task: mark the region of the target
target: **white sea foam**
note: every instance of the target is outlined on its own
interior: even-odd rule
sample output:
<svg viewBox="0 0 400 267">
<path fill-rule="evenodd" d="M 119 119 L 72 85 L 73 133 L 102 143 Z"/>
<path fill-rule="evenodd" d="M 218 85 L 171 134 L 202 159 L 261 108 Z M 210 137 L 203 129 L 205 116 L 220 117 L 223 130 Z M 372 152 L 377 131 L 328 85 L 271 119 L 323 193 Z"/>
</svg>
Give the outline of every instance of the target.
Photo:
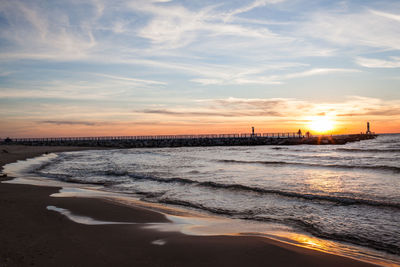
<svg viewBox="0 0 400 267">
<path fill-rule="evenodd" d="M 134 224 L 136 223 L 122 222 L 116 222 L 97 220 L 86 216 L 82 216 L 74 214 L 67 209 L 61 208 L 54 206 L 46 206 L 47 210 L 48 210 L 57 212 L 65 216 L 72 221 L 80 224 L 91 225 L 101 225 L 122 224 Z"/>
</svg>

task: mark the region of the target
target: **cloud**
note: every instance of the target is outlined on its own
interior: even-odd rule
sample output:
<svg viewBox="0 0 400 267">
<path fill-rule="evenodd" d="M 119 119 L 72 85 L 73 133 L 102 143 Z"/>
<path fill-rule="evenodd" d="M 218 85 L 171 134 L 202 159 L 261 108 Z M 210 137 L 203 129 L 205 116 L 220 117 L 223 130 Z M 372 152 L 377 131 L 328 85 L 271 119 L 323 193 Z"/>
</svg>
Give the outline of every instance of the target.
<svg viewBox="0 0 400 267">
<path fill-rule="evenodd" d="M 372 109 L 370 108 L 366 108 L 360 111 L 364 111 L 361 113 L 356 113 L 340 114 L 336 115 L 338 116 L 342 116 L 346 117 L 346 116 L 350 117 L 357 116 L 396 116 L 400 115 L 400 104 L 396 105 L 391 108 L 387 108 L 381 107 L 380 109 L 376 108 Z"/>
<path fill-rule="evenodd" d="M 0 77 L 4 77 L 8 76 L 14 72 L 8 71 L 3 71 L 5 72 L 0 71 Z"/>
<path fill-rule="evenodd" d="M 153 44 L 161 47 L 164 49 L 174 49 L 184 47 L 200 39 L 204 42 L 208 38 L 217 38 L 221 36 L 245 37 L 255 39 L 263 39 L 270 43 L 286 41 L 290 38 L 285 38 L 268 30 L 267 28 L 246 27 L 242 25 L 224 22 L 225 17 L 244 12 L 244 10 L 249 10 L 273 1 L 256 1 L 245 9 L 234 11 L 227 15 L 214 10 L 216 6 L 207 6 L 194 12 L 180 5 L 170 5 L 166 6 L 149 3 L 143 3 L 139 5 L 133 3 L 129 6 L 134 10 L 146 13 L 152 16 L 148 24 L 138 31 L 138 36 L 150 40 Z"/>
<path fill-rule="evenodd" d="M 55 9 L 50 12 L 43 7 L 36 5 L 32 2 L 25 3 L 21 1 L 5 1 L 0 7 L 0 14 L 7 22 L 7 27 L 2 28 L 0 32 L 0 38 L 7 40 L 12 46 L 6 47 L 0 55 L 1 59 L 17 59 L 21 58 L 26 59 L 42 59 L 65 60 L 73 60 L 87 58 L 89 53 L 97 44 L 90 27 L 83 26 L 91 24 L 90 19 L 82 19 L 81 24 L 77 27 L 73 27 L 70 23 L 70 14 L 60 9 Z M 86 17 L 91 19 L 91 16 Z"/>
<path fill-rule="evenodd" d="M 333 68 L 332 68 L 314 68 L 316 69 L 312 69 L 301 72 L 286 74 L 287 75 L 282 75 L 281 78 L 285 79 L 289 79 L 307 77 L 317 75 L 329 74 L 336 73 L 349 73 L 360 72 L 360 70 L 354 69 Z"/>
<path fill-rule="evenodd" d="M 369 115 L 374 116 L 395 116 L 400 115 L 400 100 L 384 100 L 377 98 L 372 98 L 356 96 L 350 96 L 346 101 L 340 102 L 322 102 L 317 103 L 305 100 L 288 98 L 272 98 L 260 99 L 256 98 L 252 99 L 240 98 L 212 99 L 205 99 L 195 101 L 201 106 L 192 105 L 193 107 L 185 110 L 173 109 L 148 109 L 142 110 L 143 113 L 184 116 L 239 116 L 268 116 L 289 117 L 308 116 L 365 116 Z"/>
<path fill-rule="evenodd" d="M 82 6 L 75 4 L 71 7 L 67 5 L 66 9 L 56 8 L 50 12 L 35 4 L 18 2 L 16 6 L 10 4 L 3 8 L 10 26 L 5 28 L 2 37 L 15 45 L 4 53 L 0 53 L 0 60 L 7 61 L 27 59 L 50 61 L 83 61 L 92 64 L 107 63 L 139 66 L 147 68 L 157 67 L 174 78 L 179 72 L 190 76 L 185 79 L 204 85 L 247 84 L 282 84 L 280 80 L 270 79 L 265 71 L 272 70 L 280 70 L 307 65 L 293 60 L 268 60 L 269 54 L 279 54 L 274 51 L 283 49 L 291 53 L 318 54 L 326 54 L 313 46 L 302 43 L 300 49 L 289 47 L 296 38 L 275 33 L 262 25 L 252 25 L 224 21 L 227 12 L 217 10 L 217 6 L 206 6 L 198 10 L 173 3 L 162 3 L 158 1 L 120 2 L 111 8 L 108 2 L 93 0 L 86 7 L 89 14 L 93 13 L 92 17 L 79 16 L 72 22 L 74 11 L 80 15 Z M 135 78 L 129 78 L 133 85 L 162 85 L 167 83 L 153 79 L 146 81 Z M 206 59 L 228 56 L 236 60 L 226 64 L 216 64 Z M 260 7 L 277 1 L 256 1 L 244 9 Z M 128 82 L 127 77 L 106 74 L 102 77 Z M 106 20 L 113 15 L 118 18 L 110 21 Z M 118 15 L 123 13 L 129 13 L 128 17 Z M 29 13 L 28 19 L 24 19 L 25 13 Z M 239 14 L 238 10 L 233 13 Z"/>
<path fill-rule="evenodd" d="M 64 125 L 80 125 L 89 126 L 104 125 L 107 123 L 103 122 L 98 122 L 80 121 L 72 121 L 54 120 L 47 120 L 43 121 L 39 121 L 39 123 L 47 124 Z M 107 124 L 109 124 L 108 122 Z"/>
<path fill-rule="evenodd" d="M 251 99 L 235 98 L 229 97 L 231 98 L 223 99 L 198 100 L 201 102 L 207 102 L 212 103 L 216 105 L 228 107 L 239 107 L 248 109 L 249 108 L 262 108 L 266 107 L 269 109 L 273 109 L 285 107 L 288 105 L 292 105 L 298 101 L 294 99 L 281 98 L 259 99 Z"/>
<path fill-rule="evenodd" d="M 355 69 L 333 68 L 316 68 L 299 72 L 295 72 L 277 75 L 267 75 L 261 68 L 257 71 L 253 72 L 245 72 L 233 73 L 229 76 L 225 75 L 227 78 L 221 77 L 217 77 L 218 72 L 209 73 L 205 78 L 200 78 L 192 79 L 191 81 L 205 85 L 212 85 L 235 84 L 261 84 L 278 85 L 282 83 L 287 80 L 298 78 L 308 77 L 318 75 L 326 75 L 336 73 L 351 73 L 360 72 L 360 70 Z"/>
<path fill-rule="evenodd" d="M 134 110 L 134 113 L 155 116 L 164 116 L 170 118 L 174 118 L 178 120 L 181 118 L 201 118 L 201 122 L 206 118 L 211 119 L 217 123 L 221 117 L 228 118 L 232 121 L 237 120 L 241 120 L 245 117 L 250 117 L 259 119 L 262 118 L 285 117 L 291 116 L 294 109 L 296 113 L 298 108 L 306 109 L 308 104 L 303 101 L 299 101 L 292 99 L 279 98 L 263 99 L 253 99 L 231 98 L 225 99 L 207 99 L 197 100 L 189 104 L 190 107 L 172 108 L 153 108 Z"/>
<path fill-rule="evenodd" d="M 133 84 L 137 85 L 140 84 L 159 85 L 165 85 L 168 83 L 158 81 L 141 79 L 135 78 L 118 76 L 105 74 L 97 73 L 93 74 L 99 76 L 116 80 L 126 81 L 133 82 Z"/>
<path fill-rule="evenodd" d="M 338 13 L 326 11 L 324 12 L 316 12 L 311 16 L 310 20 L 305 21 L 299 28 L 299 34 L 318 39 L 323 39 L 332 43 L 344 46 L 349 46 L 356 47 L 360 46 L 378 48 L 400 50 L 400 22 L 397 15 L 391 14 L 369 9 L 359 8 L 354 12 L 344 12 Z"/>
<path fill-rule="evenodd" d="M 369 68 L 400 68 L 400 57 L 391 57 L 391 60 L 379 59 L 370 58 L 358 57 L 355 62 L 361 66 Z"/>
<path fill-rule="evenodd" d="M 390 118 L 395 121 L 400 119 L 400 100 L 385 100 L 378 98 L 363 97 L 357 96 L 348 97 L 348 100 L 342 103 L 330 105 L 326 106 L 334 109 L 335 116 L 342 117 L 365 117 L 365 116 L 382 119 L 386 118 Z"/>
<path fill-rule="evenodd" d="M 227 14 L 225 19 L 223 20 L 227 21 L 231 19 L 230 18 L 238 14 L 239 14 L 251 11 L 252 10 L 259 7 L 262 7 L 268 4 L 274 4 L 286 1 L 284 0 L 257 0 L 247 5 L 236 9 L 232 11 Z"/>
<path fill-rule="evenodd" d="M 370 12 L 376 15 L 381 16 L 385 18 L 391 19 L 396 21 L 399 22 L 400 22 L 400 15 L 390 13 L 374 10 L 370 10 Z"/>
<path fill-rule="evenodd" d="M 117 101 L 132 101 L 132 95 L 141 92 L 141 97 L 144 98 L 157 92 L 167 84 L 166 82 L 147 79 L 143 79 L 102 73 L 87 72 L 83 72 L 66 79 L 56 78 L 49 80 L 38 78 L 38 80 L 31 80 L 19 79 L 13 83 L 13 87 L 0 84 L 0 98 L 27 99 L 33 99 L 84 100 L 94 102 L 100 100 Z M 135 98 L 138 99 L 137 95 Z"/>
<path fill-rule="evenodd" d="M 303 67 L 307 67 L 307 64 L 296 62 L 278 62 L 274 61 L 263 64 L 258 64 L 254 63 L 250 65 L 242 65 L 214 64 L 201 62 L 196 64 L 178 63 L 173 62 L 169 63 L 151 60 L 137 60 L 136 63 L 152 67 L 167 69 L 169 69 L 196 76 L 197 78 L 190 79 L 190 81 L 204 85 L 243 84 L 279 84 L 281 83 L 280 79 L 285 78 L 284 76 L 274 76 L 268 77 L 266 73 L 273 71 L 284 71 L 288 69 Z M 343 69 L 341 70 L 337 69 L 336 72 L 345 71 L 349 72 Z M 336 71 L 333 68 L 331 72 Z"/>
<path fill-rule="evenodd" d="M 118 97 L 125 92 L 121 87 L 117 89 L 109 90 L 117 83 L 107 83 L 83 81 L 70 81 L 54 80 L 41 83 L 37 83 L 33 82 L 27 86 L 24 82 L 14 88 L 10 88 L 0 87 L 0 98 L 9 98 L 22 99 L 26 98 L 31 99 L 48 99 L 73 100 L 71 99 L 80 100 L 90 100 L 95 101 L 101 99 L 108 99 Z M 27 87 L 32 89 L 24 89 Z"/>
<path fill-rule="evenodd" d="M 32 2 L 16 1 L 16 5 L 7 2 L 1 9 L 9 25 L 5 29 L 0 36 L 14 45 L 0 53 L 0 60 L 7 61 L 22 59 L 29 59 L 49 61 L 83 61 L 92 64 L 127 64 L 146 68 L 157 67 L 165 74 L 175 78 L 179 72 L 190 76 L 184 78 L 202 85 L 254 84 L 265 85 L 279 85 L 286 79 L 291 79 L 289 72 L 286 78 L 284 70 L 307 65 L 301 58 L 305 56 L 331 56 L 333 49 L 322 47 L 297 36 L 288 28 L 282 33 L 276 30 L 271 30 L 267 24 L 249 20 L 244 23 L 238 15 L 256 8 L 269 7 L 284 1 L 278 0 L 257 0 L 233 10 L 227 10 L 228 3 L 193 8 L 190 4 L 178 4 L 174 1 L 121 1 L 111 7 L 110 1 L 92 0 L 86 5 L 80 5 L 79 1 L 47 9 Z M 148 85 L 168 82 L 160 82 L 150 78 L 154 83 L 130 79 L 130 81 Z M 283 70 L 280 75 L 272 75 L 268 70 Z M 287 25 L 284 21 L 275 21 L 282 26 Z M 119 74 L 109 78 L 123 77 Z M 214 62 L 227 62 L 226 65 Z"/>
<path fill-rule="evenodd" d="M 223 110 L 219 111 L 206 110 L 198 111 L 194 111 L 188 110 L 184 111 L 180 110 L 156 109 L 146 109 L 142 110 L 133 111 L 136 113 L 155 114 L 159 115 L 163 115 L 179 117 L 241 117 L 264 116 L 274 116 L 279 117 L 283 115 L 276 111 L 234 111 L 224 112 Z"/>
</svg>

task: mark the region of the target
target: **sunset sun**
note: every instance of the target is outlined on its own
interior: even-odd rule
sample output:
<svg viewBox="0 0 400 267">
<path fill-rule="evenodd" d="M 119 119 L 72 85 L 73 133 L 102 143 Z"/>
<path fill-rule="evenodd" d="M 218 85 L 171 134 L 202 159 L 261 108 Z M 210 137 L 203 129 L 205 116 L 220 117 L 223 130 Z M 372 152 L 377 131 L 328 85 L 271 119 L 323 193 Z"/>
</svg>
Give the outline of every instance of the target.
<svg viewBox="0 0 400 267">
<path fill-rule="evenodd" d="M 334 122 L 331 118 L 324 116 L 317 116 L 319 117 L 314 117 L 310 118 L 310 121 L 308 125 L 309 129 L 317 133 L 325 133 L 334 129 Z"/>
</svg>

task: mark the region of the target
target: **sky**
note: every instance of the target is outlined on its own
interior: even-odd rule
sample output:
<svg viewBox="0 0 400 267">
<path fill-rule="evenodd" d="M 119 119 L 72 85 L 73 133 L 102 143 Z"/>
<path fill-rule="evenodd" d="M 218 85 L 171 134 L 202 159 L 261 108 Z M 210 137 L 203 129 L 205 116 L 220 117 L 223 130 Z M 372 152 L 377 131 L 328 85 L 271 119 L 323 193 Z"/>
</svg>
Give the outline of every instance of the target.
<svg viewBox="0 0 400 267">
<path fill-rule="evenodd" d="M 330 133 L 358 133 L 365 130 L 367 120 L 371 123 L 371 130 L 380 133 L 400 133 L 400 1 L 376 0 L 327 1 L 323 0 L 232 0 L 228 1 L 204 0 L 99 0 L 39 1 L 0 0 L 0 137 L 100 136 L 229 133 L 249 133 L 252 126 L 260 133 L 305 131 L 310 129 L 313 121 L 331 121 L 334 125 Z"/>
</svg>

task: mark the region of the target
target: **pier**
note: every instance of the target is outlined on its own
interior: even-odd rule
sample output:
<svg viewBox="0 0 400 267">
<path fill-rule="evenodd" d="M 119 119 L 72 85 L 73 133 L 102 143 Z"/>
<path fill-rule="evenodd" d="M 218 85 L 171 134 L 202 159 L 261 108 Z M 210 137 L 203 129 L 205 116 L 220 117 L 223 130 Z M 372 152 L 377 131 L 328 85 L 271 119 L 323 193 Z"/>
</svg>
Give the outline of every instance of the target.
<svg viewBox="0 0 400 267">
<path fill-rule="evenodd" d="M 297 133 L 256 133 L 252 132 L 251 134 L 220 134 L 198 135 L 165 135 L 143 136 L 111 136 L 89 137 L 64 137 L 42 138 L 12 138 L 0 139 L 0 144 L 17 145 L 46 146 L 72 146 L 95 147 L 132 148 L 176 147 L 211 146 L 244 146 L 267 145 L 300 145 L 304 144 L 313 145 L 340 145 L 352 142 L 376 138 L 377 135 L 373 134 L 330 135 L 328 136 L 304 136 Z"/>
</svg>

